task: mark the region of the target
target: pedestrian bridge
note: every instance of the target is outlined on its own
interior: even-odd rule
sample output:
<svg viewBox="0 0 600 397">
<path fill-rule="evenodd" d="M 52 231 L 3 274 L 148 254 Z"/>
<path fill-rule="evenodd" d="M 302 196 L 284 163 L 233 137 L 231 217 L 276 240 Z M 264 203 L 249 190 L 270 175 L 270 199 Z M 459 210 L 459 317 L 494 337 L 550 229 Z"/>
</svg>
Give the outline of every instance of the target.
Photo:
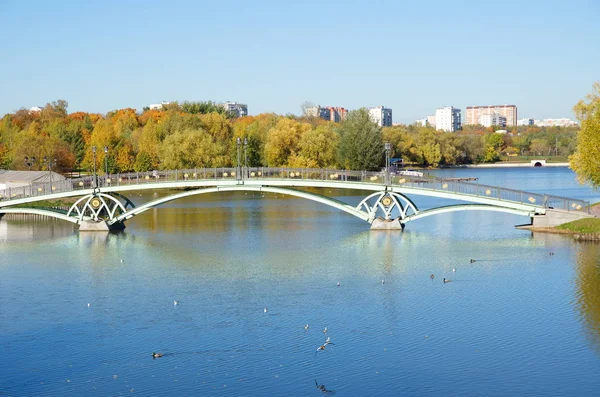
<svg viewBox="0 0 600 397">
<path fill-rule="evenodd" d="M 384 172 L 350 171 L 342 170 L 285 168 L 241 168 L 213 168 L 147 172 L 83 177 L 0 190 L 0 214 L 34 214 L 48 216 L 78 224 L 81 230 L 105 230 L 122 228 L 128 219 L 167 202 L 195 195 L 239 191 L 282 194 L 310 200 L 334 207 L 369 223 L 372 229 L 401 229 L 408 222 L 434 215 L 456 211 L 483 210 L 515 214 L 541 220 L 544 225 L 558 224 L 589 216 L 589 203 L 582 200 L 439 178 L 391 174 Z M 352 205 L 331 197 L 314 193 L 305 189 L 314 187 L 355 190 L 369 192 L 358 205 Z M 135 206 L 126 196 L 132 191 L 170 189 L 173 194 Z M 465 202 L 421 211 L 415 201 L 415 196 L 426 196 Z M 75 202 L 67 208 L 52 207 L 52 200 L 68 198 Z"/>
</svg>

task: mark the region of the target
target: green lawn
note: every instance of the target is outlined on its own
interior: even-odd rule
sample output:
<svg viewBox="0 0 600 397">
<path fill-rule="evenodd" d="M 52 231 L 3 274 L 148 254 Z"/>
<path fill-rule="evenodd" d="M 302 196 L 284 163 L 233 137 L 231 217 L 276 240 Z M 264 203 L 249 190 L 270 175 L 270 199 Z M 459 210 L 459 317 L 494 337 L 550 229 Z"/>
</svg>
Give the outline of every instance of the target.
<svg viewBox="0 0 600 397">
<path fill-rule="evenodd" d="M 556 229 L 562 230 L 566 230 L 578 233 L 600 233 L 600 218 L 589 218 L 585 219 L 582 219 L 567 223 L 556 227 Z"/>
</svg>

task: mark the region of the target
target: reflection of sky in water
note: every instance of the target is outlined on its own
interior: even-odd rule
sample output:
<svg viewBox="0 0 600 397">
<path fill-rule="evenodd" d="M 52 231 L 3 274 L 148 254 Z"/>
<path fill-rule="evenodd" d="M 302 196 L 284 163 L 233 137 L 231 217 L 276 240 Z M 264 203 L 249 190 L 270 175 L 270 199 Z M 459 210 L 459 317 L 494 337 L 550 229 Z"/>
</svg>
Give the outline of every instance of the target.
<svg viewBox="0 0 600 397">
<path fill-rule="evenodd" d="M 598 251 L 593 244 L 577 244 L 563 236 L 538 234 L 513 229 L 526 218 L 498 213 L 472 212 L 446 214 L 409 223 L 404 232 L 369 231 L 365 222 L 323 205 L 292 198 L 249 198 L 242 194 L 228 193 L 173 202 L 132 219 L 123 234 L 73 233 L 72 225 L 55 221 L 28 223 L 13 219 L 0 220 L 0 349 L 0 392 L 10 395 L 122 395 L 305 395 L 316 393 L 314 379 L 343 395 L 593 395 L 599 388 L 600 355 Z M 336 344 L 315 356 L 315 348 L 324 342 L 323 326 Z M 152 361 L 151 351 L 168 353 L 165 357 Z M 361 196 L 348 196 L 343 200 L 359 202 Z M 454 280 L 444 286 L 442 277 Z"/>
</svg>

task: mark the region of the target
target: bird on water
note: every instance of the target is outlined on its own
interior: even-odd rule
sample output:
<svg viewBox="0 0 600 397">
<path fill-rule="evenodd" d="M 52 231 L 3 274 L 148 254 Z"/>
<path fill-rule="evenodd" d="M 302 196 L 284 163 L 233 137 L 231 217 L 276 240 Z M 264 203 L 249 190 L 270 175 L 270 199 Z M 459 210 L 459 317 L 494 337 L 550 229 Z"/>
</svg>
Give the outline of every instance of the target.
<svg viewBox="0 0 600 397">
<path fill-rule="evenodd" d="M 160 353 L 153 352 L 152 355 L 153 358 L 159 358 L 164 356 L 162 355 L 164 354 Z"/>
<path fill-rule="evenodd" d="M 443 283 L 449 283 L 451 280 L 444 278 L 443 279 Z"/>
</svg>

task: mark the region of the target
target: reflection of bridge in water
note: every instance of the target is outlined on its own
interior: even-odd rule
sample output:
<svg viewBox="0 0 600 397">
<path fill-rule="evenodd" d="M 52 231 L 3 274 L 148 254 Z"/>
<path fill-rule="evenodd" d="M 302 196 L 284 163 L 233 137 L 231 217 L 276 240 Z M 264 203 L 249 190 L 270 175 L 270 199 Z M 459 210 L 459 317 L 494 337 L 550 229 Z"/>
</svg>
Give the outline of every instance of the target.
<svg viewBox="0 0 600 397">
<path fill-rule="evenodd" d="M 237 191 L 267 192 L 298 197 L 331 206 L 355 216 L 369 223 L 372 229 L 402 229 L 407 222 L 433 215 L 457 211 L 479 210 L 503 212 L 525 216 L 532 218 L 534 226 L 550 226 L 589 216 L 589 203 L 581 200 L 459 181 L 450 181 L 433 177 L 428 178 L 388 174 L 384 172 L 351 171 L 318 169 L 266 168 L 212 168 L 168 171 L 158 171 L 77 178 L 63 181 L 0 190 L 0 213 L 38 214 L 68 221 L 80 226 L 80 230 L 103 230 L 123 228 L 127 220 L 149 209 L 177 199 L 203 194 Z M 301 190 L 313 187 L 371 191 L 356 207 L 331 197 Z M 155 189 L 180 189 L 176 193 L 136 206 L 126 197 L 125 192 Z M 468 204 L 456 204 L 420 211 L 411 196 L 427 196 L 462 201 Z M 76 202 L 68 209 L 40 207 L 40 203 L 65 198 L 77 198 Z"/>
</svg>

